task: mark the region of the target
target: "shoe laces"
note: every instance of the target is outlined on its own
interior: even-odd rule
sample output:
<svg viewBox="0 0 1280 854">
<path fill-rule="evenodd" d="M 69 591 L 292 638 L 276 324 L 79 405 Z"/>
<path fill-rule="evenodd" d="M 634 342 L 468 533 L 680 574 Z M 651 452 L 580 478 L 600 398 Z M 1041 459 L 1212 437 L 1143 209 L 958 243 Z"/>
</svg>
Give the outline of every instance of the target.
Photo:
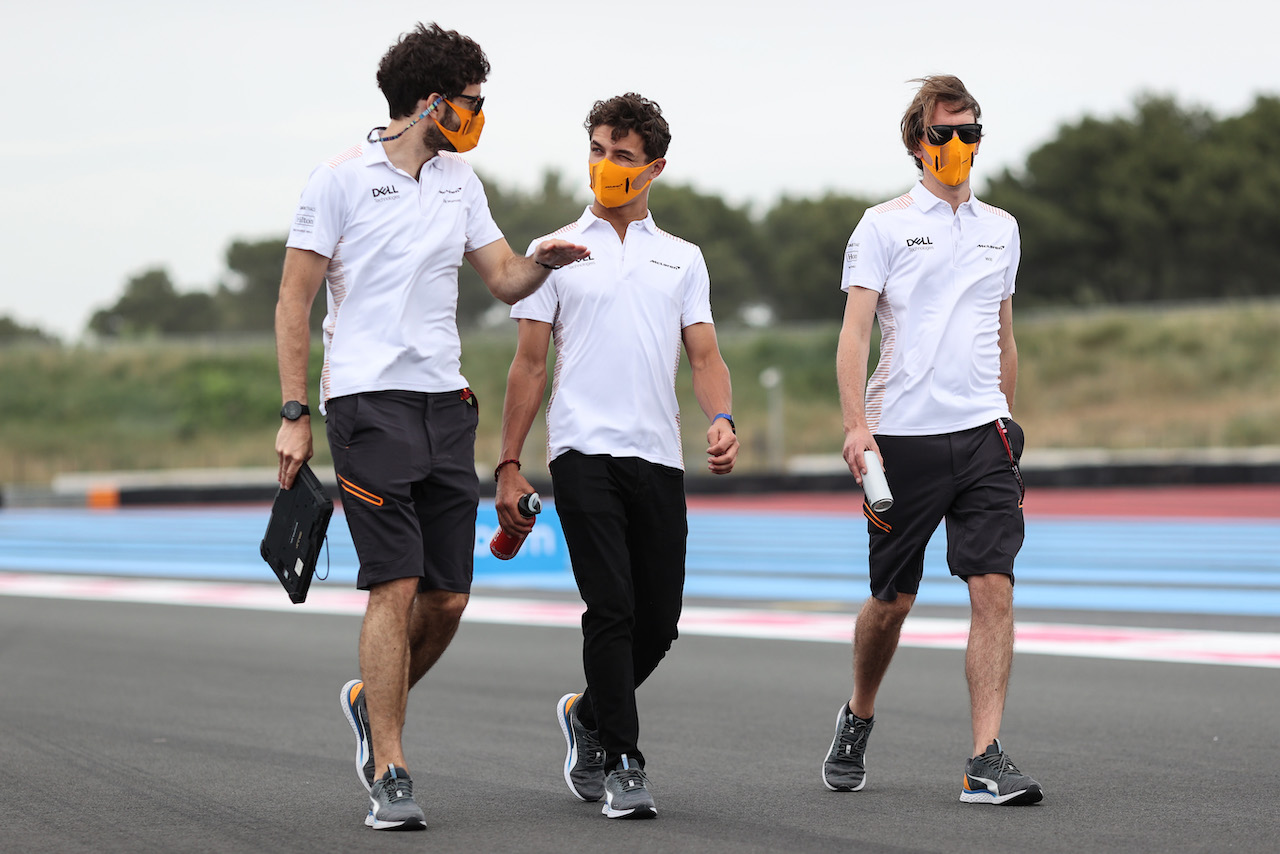
<svg viewBox="0 0 1280 854">
<path fill-rule="evenodd" d="M 406 777 L 401 777 L 397 775 L 390 778 L 384 778 L 384 791 L 389 801 L 396 801 L 408 799 L 412 801 L 413 795 L 413 784 L 411 779 Z"/>
<path fill-rule="evenodd" d="M 998 774 L 1003 774 L 1007 773 L 1016 774 L 1022 774 L 1005 752 L 1001 752 L 993 756 L 988 756 L 988 761 L 993 764 Z"/>
<path fill-rule="evenodd" d="M 578 743 L 578 755 L 583 764 L 592 767 L 603 766 L 604 753 L 596 734 L 579 725 L 576 735 Z"/>
<path fill-rule="evenodd" d="M 647 783 L 647 779 L 642 768 L 623 768 L 615 771 L 614 774 L 618 783 L 620 788 L 624 791 L 633 789 L 646 787 Z"/>
<path fill-rule="evenodd" d="M 847 715 L 845 724 L 841 729 L 839 737 L 840 753 L 850 754 L 856 751 L 860 753 L 865 751 L 866 743 L 870 729 L 869 723 L 855 718 L 850 724 Z"/>
</svg>

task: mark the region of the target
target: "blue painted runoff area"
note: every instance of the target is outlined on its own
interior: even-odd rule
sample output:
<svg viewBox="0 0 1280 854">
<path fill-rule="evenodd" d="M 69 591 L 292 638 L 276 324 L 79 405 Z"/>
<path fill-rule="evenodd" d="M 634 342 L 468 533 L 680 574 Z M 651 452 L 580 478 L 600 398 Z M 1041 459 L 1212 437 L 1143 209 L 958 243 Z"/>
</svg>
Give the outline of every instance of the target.
<svg viewBox="0 0 1280 854">
<path fill-rule="evenodd" d="M 1029 518 L 1026 543 L 1016 563 L 1016 600 L 1019 608 L 1280 616 L 1280 520 L 1094 520 Z M 265 581 L 274 578 L 257 551 L 269 514 L 264 505 L 239 508 L 0 509 L 0 571 Z M 857 603 L 868 596 L 866 522 L 859 516 L 690 510 L 686 594 L 695 597 L 814 603 Z M 493 502 L 483 502 L 477 519 L 475 582 L 478 588 L 569 591 L 576 589 L 553 503 L 548 502 L 529 539 L 512 561 L 499 561 L 488 552 L 488 541 L 498 527 Z M 966 605 L 966 585 L 948 575 L 941 527 L 928 548 L 919 604 Z M 339 511 L 331 522 L 327 557 L 322 553 L 316 584 L 353 586 L 358 563 L 344 516 Z"/>
</svg>

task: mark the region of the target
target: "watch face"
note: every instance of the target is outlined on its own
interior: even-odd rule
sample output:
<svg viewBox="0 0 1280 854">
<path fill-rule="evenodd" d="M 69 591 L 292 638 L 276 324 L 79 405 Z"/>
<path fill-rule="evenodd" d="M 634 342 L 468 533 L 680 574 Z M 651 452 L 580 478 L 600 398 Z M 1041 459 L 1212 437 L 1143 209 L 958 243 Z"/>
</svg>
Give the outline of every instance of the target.
<svg viewBox="0 0 1280 854">
<path fill-rule="evenodd" d="M 301 417 L 303 409 L 302 405 L 297 400 L 292 400 L 287 402 L 283 405 L 281 413 L 282 417 L 292 421 L 296 420 Z"/>
</svg>

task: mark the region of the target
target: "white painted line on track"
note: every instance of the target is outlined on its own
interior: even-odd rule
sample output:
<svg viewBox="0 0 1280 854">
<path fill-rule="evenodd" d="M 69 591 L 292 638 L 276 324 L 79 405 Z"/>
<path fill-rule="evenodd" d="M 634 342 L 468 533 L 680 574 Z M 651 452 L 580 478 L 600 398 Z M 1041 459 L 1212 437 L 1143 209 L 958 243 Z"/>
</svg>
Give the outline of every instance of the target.
<svg viewBox="0 0 1280 854">
<path fill-rule="evenodd" d="M 293 605 L 281 589 L 269 584 L 54 575 L 0 572 L 0 596 L 232 608 L 299 614 L 362 615 L 368 595 L 360 591 L 312 588 L 304 605 Z M 1017 629 L 1018 653 L 1144 661 L 1280 668 L 1280 633 L 1214 631 L 1019 622 Z M 848 644 L 852 636 L 853 616 L 848 614 L 685 606 L 679 625 L 681 633 L 691 635 L 826 642 Z M 470 622 L 579 629 L 583 607 L 580 603 L 473 595 L 463 619 Z M 905 624 L 899 646 L 938 649 L 964 649 L 967 638 L 968 620 L 910 616 Z"/>
</svg>

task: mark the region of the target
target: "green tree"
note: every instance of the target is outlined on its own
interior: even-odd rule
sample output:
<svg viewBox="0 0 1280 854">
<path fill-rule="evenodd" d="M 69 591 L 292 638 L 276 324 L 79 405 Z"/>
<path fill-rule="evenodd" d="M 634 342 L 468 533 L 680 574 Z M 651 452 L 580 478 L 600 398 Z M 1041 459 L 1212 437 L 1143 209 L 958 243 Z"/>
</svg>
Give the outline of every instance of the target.
<svg viewBox="0 0 1280 854">
<path fill-rule="evenodd" d="M 274 330 L 275 309 L 278 298 L 286 246 L 283 237 L 252 241 L 234 240 L 225 253 L 226 265 L 231 274 L 231 282 L 220 284 L 215 295 L 222 317 L 222 328 L 227 331 L 248 332 L 269 332 Z M 312 314 L 312 327 L 317 329 L 324 314 L 325 297 L 322 291 L 318 291 Z"/>
<path fill-rule="evenodd" d="M 1248 114 L 1221 123 L 1205 110 L 1182 108 L 1169 97 L 1146 96 L 1138 100 L 1134 114 L 1105 121 L 1090 117 L 1061 129 L 1056 139 L 1032 153 L 1020 173 L 1004 172 L 993 181 L 983 198 L 1011 212 L 1020 221 L 1023 249 L 1020 296 L 1034 302 L 1102 303 L 1256 295 L 1280 292 L 1280 207 L 1273 203 L 1280 189 L 1277 137 L 1280 133 L 1280 101 L 1260 97 Z"/>
<path fill-rule="evenodd" d="M 220 327 L 212 295 L 201 292 L 178 294 L 165 268 L 153 268 L 133 277 L 127 282 L 124 295 L 112 307 L 95 312 L 88 325 L 90 331 L 106 337 L 134 337 L 199 333 L 215 331 Z"/>
<path fill-rule="evenodd" d="M 1232 297 L 1280 294 L 1280 207 L 1275 200 L 1280 199 L 1280 96 L 1258 97 L 1248 112 L 1216 124 L 1191 189 L 1197 203 L 1186 212 L 1188 223 L 1186 241 L 1189 251 L 1202 258 L 1202 274 L 1210 294 Z"/>
<path fill-rule="evenodd" d="M 817 200 L 784 197 L 766 213 L 762 226 L 762 243 L 769 248 L 770 259 L 766 301 L 778 318 L 785 320 L 833 320 L 842 316 L 845 299 L 839 289 L 846 245 L 853 230 L 871 203 L 861 198 L 829 193 Z"/>
<path fill-rule="evenodd" d="M 17 344 L 58 344 L 60 339 L 35 326 L 28 326 L 24 325 L 7 316 L 0 316 L 0 347 Z"/>
</svg>

